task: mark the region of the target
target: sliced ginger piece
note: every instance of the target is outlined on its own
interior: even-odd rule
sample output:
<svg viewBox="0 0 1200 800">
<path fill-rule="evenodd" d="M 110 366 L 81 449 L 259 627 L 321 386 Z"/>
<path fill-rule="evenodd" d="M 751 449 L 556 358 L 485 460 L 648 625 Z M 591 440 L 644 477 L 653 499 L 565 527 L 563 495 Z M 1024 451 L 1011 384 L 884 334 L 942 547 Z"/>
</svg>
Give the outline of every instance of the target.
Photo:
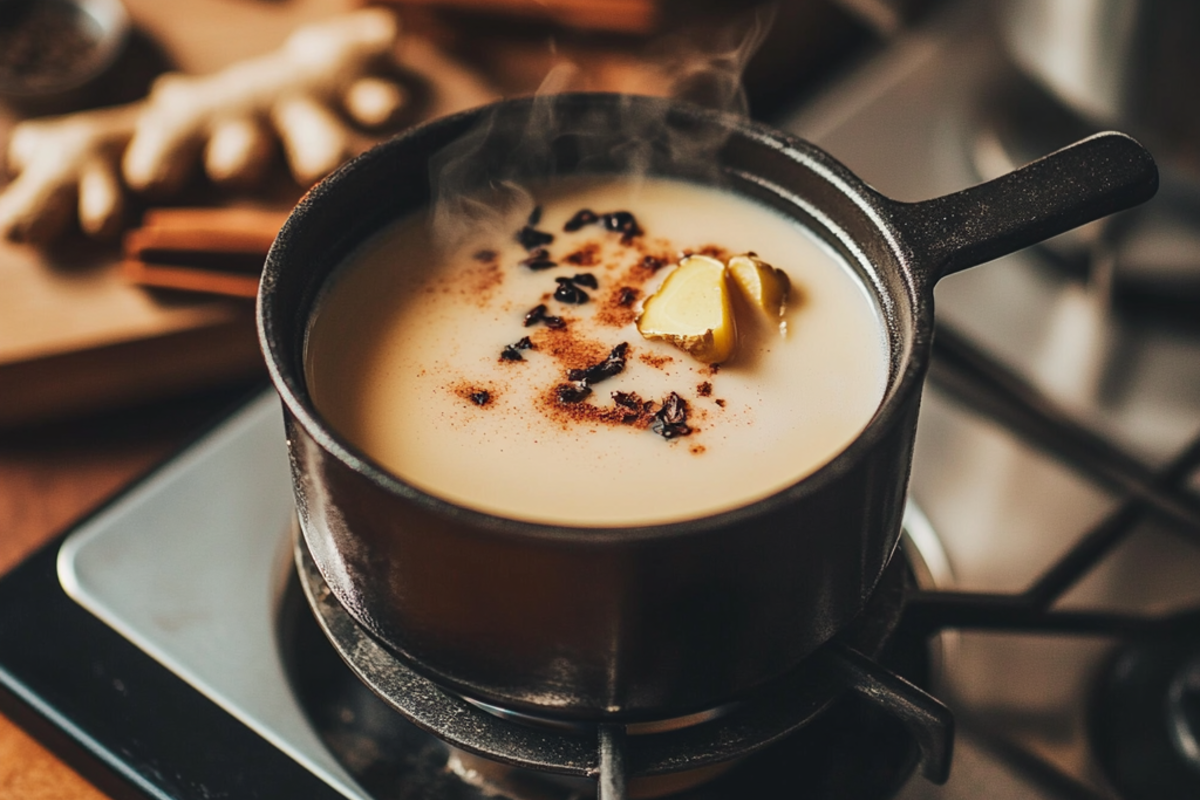
<svg viewBox="0 0 1200 800">
<path fill-rule="evenodd" d="M 736 344 L 736 332 L 726 266 L 716 259 L 694 254 L 683 259 L 667 277 L 657 292 L 646 300 L 637 322 L 638 331 L 647 339 L 661 339 L 675 345 L 703 363 L 722 363 L 733 354 Z"/>
<path fill-rule="evenodd" d="M 761 260 L 753 252 L 732 257 L 728 263 L 728 269 L 734 283 L 748 303 L 774 320 L 784 315 L 790 286 L 790 281 L 786 273 Z"/>
</svg>

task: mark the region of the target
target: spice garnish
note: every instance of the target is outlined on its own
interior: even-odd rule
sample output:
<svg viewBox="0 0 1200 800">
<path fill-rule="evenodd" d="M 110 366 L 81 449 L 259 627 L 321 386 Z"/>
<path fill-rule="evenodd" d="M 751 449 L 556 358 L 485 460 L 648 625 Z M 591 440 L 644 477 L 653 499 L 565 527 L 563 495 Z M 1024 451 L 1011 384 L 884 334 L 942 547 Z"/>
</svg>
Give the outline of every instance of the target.
<svg viewBox="0 0 1200 800">
<path fill-rule="evenodd" d="M 582 209 L 572 216 L 564 226 L 564 232 L 574 232 L 579 230 L 586 225 L 592 224 L 598 221 L 599 217 L 589 209 Z"/>
<path fill-rule="evenodd" d="M 483 406 L 487 405 L 491 400 L 491 394 L 486 390 L 480 390 L 470 394 L 468 398 L 476 404 L 476 405 Z"/>
<path fill-rule="evenodd" d="M 619 306 L 627 307 L 632 305 L 637 298 L 639 292 L 635 289 L 630 287 L 621 287 L 618 291 L 616 301 Z"/>
<path fill-rule="evenodd" d="M 594 274 L 590 273 L 583 273 L 575 275 L 570 279 L 572 283 L 594 289 L 598 289 L 598 281 Z"/>
<path fill-rule="evenodd" d="M 542 208 L 540 205 L 536 205 L 531 212 L 526 223 L 530 226 L 536 226 L 540 223 L 542 215 Z"/>
<path fill-rule="evenodd" d="M 525 314 L 524 321 L 524 326 L 528 327 L 541 322 L 551 329 L 559 329 L 564 327 L 566 323 L 561 317 L 546 314 L 548 308 L 543 304 L 539 304 Z"/>
<path fill-rule="evenodd" d="M 611 395 L 615 405 L 623 409 L 621 421 L 626 424 L 630 424 L 636 421 L 647 411 L 652 404 L 644 401 L 636 393 L 628 392 L 614 391 Z"/>
<path fill-rule="evenodd" d="M 555 279 L 558 284 L 558 288 L 554 291 L 554 297 L 562 302 L 572 304 L 582 304 L 588 301 L 589 295 L 577 286 L 572 278 L 559 277 Z"/>
<path fill-rule="evenodd" d="M 696 389 L 698 396 L 705 397 L 711 396 L 713 388 L 712 383 L 706 381 L 699 384 Z"/>
<path fill-rule="evenodd" d="M 667 264 L 667 260 L 651 255 L 645 255 L 639 265 L 652 271 L 657 271 Z"/>
<path fill-rule="evenodd" d="M 549 252 L 544 248 L 538 247 L 531 252 L 529 256 L 517 263 L 533 270 L 538 271 L 558 266 L 556 262 L 549 258 Z"/>
<path fill-rule="evenodd" d="M 538 304 L 524 315 L 524 327 L 530 327 L 537 323 L 546 319 L 547 308 L 545 304 Z"/>
<path fill-rule="evenodd" d="M 654 419 L 650 429 L 667 440 L 691 434 L 692 430 L 687 424 L 687 402 L 673 391 L 664 402 L 661 408 L 654 415 Z"/>
<path fill-rule="evenodd" d="M 639 236 L 643 233 L 632 214 L 626 211 L 619 211 L 604 214 L 602 219 L 603 225 L 607 230 L 622 233 L 622 243 L 627 244 L 635 237 Z"/>
<path fill-rule="evenodd" d="M 598 215 L 589 209 L 582 209 L 573 216 L 564 226 L 564 232 L 576 232 L 586 225 L 599 223 L 607 230 L 622 233 L 622 244 L 629 244 L 634 237 L 640 236 L 643 232 L 638 225 L 634 216 L 629 211 L 617 211 Z"/>
<path fill-rule="evenodd" d="M 620 373 L 625 369 L 626 363 L 625 357 L 629 344 L 624 342 L 614 347 L 607 358 L 603 361 L 583 369 L 569 369 L 567 376 L 569 380 L 591 384 L 597 383 Z"/>
<path fill-rule="evenodd" d="M 496 251 L 489 249 L 481 249 L 473 254 L 473 259 L 483 262 L 487 262 L 495 260 L 498 256 Z"/>
<path fill-rule="evenodd" d="M 516 241 L 522 245 L 526 250 L 531 251 L 553 242 L 555 236 L 547 232 L 535 230 L 531 225 L 525 225 L 516 235 Z"/>
<path fill-rule="evenodd" d="M 564 404 L 571 404 L 580 402 L 590 395 L 592 392 L 591 388 L 585 385 L 567 384 L 560 384 L 556 389 L 558 402 Z"/>
<path fill-rule="evenodd" d="M 506 345 L 502 351 L 500 357 L 501 361 L 523 361 L 524 359 L 520 352 L 521 350 L 536 349 L 536 347 L 528 336 L 526 336 L 514 344 Z"/>
<path fill-rule="evenodd" d="M 635 393 L 630 392 L 614 391 L 611 396 L 615 403 L 618 405 L 634 411 L 641 411 L 642 407 L 642 399 Z"/>
<path fill-rule="evenodd" d="M 591 243 L 566 256 L 563 260 L 570 264 L 577 266 L 593 266 L 599 263 L 599 249 L 598 244 Z"/>
</svg>

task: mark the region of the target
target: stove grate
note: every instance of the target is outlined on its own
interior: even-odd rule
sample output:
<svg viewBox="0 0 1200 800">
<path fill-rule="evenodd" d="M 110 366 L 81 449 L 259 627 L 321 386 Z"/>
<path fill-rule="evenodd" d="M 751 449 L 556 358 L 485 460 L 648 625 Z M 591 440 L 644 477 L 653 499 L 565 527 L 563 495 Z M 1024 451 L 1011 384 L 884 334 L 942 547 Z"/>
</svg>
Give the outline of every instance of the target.
<svg viewBox="0 0 1200 800">
<path fill-rule="evenodd" d="M 998 422 L 1030 444 L 1125 498 L 1118 507 L 1083 535 L 1023 591 L 1011 594 L 936 590 L 918 591 L 909 601 L 901 624 L 914 635 L 926 639 L 949 629 L 1107 637 L 1122 644 L 1107 672 L 1092 711 L 1091 733 L 1103 769 L 1125 798 L 1136 800 L 1200 797 L 1200 758 L 1179 740 L 1196 734 L 1195 693 L 1172 703 L 1169 692 L 1178 694 L 1200 655 L 1200 609 L 1188 609 L 1163 615 L 1129 614 L 1097 610 L 1055 610 L 1054 605 L 1087 575 L 1150 514 L 1171 523 L 1170 531 L 1200 545 L 1200 503 L 1186 484 L 1200 466 L 1200 436 L 1192 441 L 1166 467 L 1156 471 L 1091 429 L 951 327 L 939 323 L 935 338 L 931 381 L 973 411 Z M 991 729 L 984 721 L 968 717 L 963 724 L 1010 764 L 1050 792 L 1067 800 L 1098 800 L 1098 794 L 1033 751 Z M 1158 742 L 1155 752 L 1136 759 L 1123 758 L 1120 741 L 1130 745 L 1140 733 Z M 1133 672 L 1135 661 L 1157 693 L 1142 685 L 1127 689 L 1121 675 Z M 1152 758 L 1158 769 L 1143 766 Z M 1168 735 L 1183 725 L 1183 734 Z"/>
</svg>

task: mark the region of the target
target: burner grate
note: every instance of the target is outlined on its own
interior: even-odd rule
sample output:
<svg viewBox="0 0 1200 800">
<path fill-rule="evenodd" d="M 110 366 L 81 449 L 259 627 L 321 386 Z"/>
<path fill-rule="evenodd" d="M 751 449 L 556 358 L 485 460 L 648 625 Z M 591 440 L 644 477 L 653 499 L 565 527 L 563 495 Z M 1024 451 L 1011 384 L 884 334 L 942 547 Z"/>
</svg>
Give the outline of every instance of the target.
<svg viewBox="0 0 1200 800">
<path fill-rule="evenodd" d="M 1200 607 L 1164 615 L 1128 614 L 1096 610 L 1054 610 L 1054 605 L 1098 565 L 1147 516 L 1154 515 L 1171 524 L 1170 530 L 1194 544 L 1200 544 L 1200 503 L 1186 485 L 1200 466 L 1200 436 L 1192 441 L 1165 468 L 1156 471 L 1088 427 L 948 325 L 937 327 L 931 381 L 973 411 L 996 421 L 1037 448 L 1125 498 L 1116 509 L 1080 537 L 1068 551 L 1019 594 L 935 590 L 918 592 L 908 603 L 902 625 L 924 639 L 950 629 L 1109 637 L 1123 644 L 1108 670 L 1092 714 L 1091 734 L 1108 777 L 1128 800 L 1192 798 L 1200 795 L 1200 758 L 1167 729 L 1185 726 L 1184 737 L 1196 735 L 1194 693 L 1172 703 L 1168 693 L 1190 677 L 1200 653 Z M 1102 796 L 1017 742 L 991 731 L 984 720 L 969 718 L 963 721 L 1012 765 L 1058 796 L 1072 800 L 1098 800 Z M 1131 728 L 1158 743 L 1151 757 L 1130 759 L 1121 748 L 1134 735 L 1121 729 Z M 1130 687 L 1117 675 L 1139 670 Z"/>
<path fill-rule="evenodd" d="M 662 730 L 646 735 L 626 735 L 625 725 L 599 723 L 583 736 L 556 727 L 538 727 L 497 716 L 443 689 L 417 673 L 367 634 L 334 599 L 297 531 L 294 550 L 300 583 L 321 627 L 341 657 L 367 686 L 407 719 L 455 747 L 516 767 L 598 779 L 601 800 L 625 798 L 628 778 L 704 771 L 745 757 L 787 737 L 812 722 L 849 689 L 901 723 L 918 746 L 923 774 L 934 782 L 944 782 L 949 773 L 954 721 L 948 709 L 916 686 L 859 652 L 859 648 L 874 655 L 881 652 L 902 609 L 908 574 L 903 558 L 894 559 L 862 618 L 871 624 L 858 624 L 805 660 L 797 669 L 742 702 L 694 726 Z"/>
</svg>

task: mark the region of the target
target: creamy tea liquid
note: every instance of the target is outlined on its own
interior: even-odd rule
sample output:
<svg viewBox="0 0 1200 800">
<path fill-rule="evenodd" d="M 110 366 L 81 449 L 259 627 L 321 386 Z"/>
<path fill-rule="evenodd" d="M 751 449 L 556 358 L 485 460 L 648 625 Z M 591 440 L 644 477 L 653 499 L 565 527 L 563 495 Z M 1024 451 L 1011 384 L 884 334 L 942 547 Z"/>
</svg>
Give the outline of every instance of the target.
<svg viewBox="0 0 1200 800">
<path fill-rule="evenodd" d="M 319 304 L 307 341 L 307 372 L 313 402 L 334 429 L 391 472 L 430 493 L 465 506 L 515 519 L 582 526 L 625 526 L 679 521 L 731 509 L 770 495 L 814 471 L 847 446 L 870 421 L 886 388 L 888 353 L 882 318 L 874 299 L 842 259 L 799 224 L 746 198 L 684 182 L 650 180 L 564 181 L 533 191 L 534 199 L 500 228 L 448 253 L 433 246 L 425 216 L 401 221 L 368 242 L 341 268 Z M 714 370 L 666 342 L 644 340 L 634 325 L 637 312 L 683 253 L 707 253 L 723 259 L 750 250 L 788 274 L 793 289 L 782 324 L 738 307 L 739 345 L 734 357 Z M 582 210 L 632 213 L 637 229 L 606 230 L 603 218 L 567 233 L 563 227 Z M 624 369 L 593 371 L 585 392 L 567 374 L 611 361 L 616 347 Z M 686 419 L 681 426 L 664 424 L 664 410 L 674 392 Z"/>
</svg>

